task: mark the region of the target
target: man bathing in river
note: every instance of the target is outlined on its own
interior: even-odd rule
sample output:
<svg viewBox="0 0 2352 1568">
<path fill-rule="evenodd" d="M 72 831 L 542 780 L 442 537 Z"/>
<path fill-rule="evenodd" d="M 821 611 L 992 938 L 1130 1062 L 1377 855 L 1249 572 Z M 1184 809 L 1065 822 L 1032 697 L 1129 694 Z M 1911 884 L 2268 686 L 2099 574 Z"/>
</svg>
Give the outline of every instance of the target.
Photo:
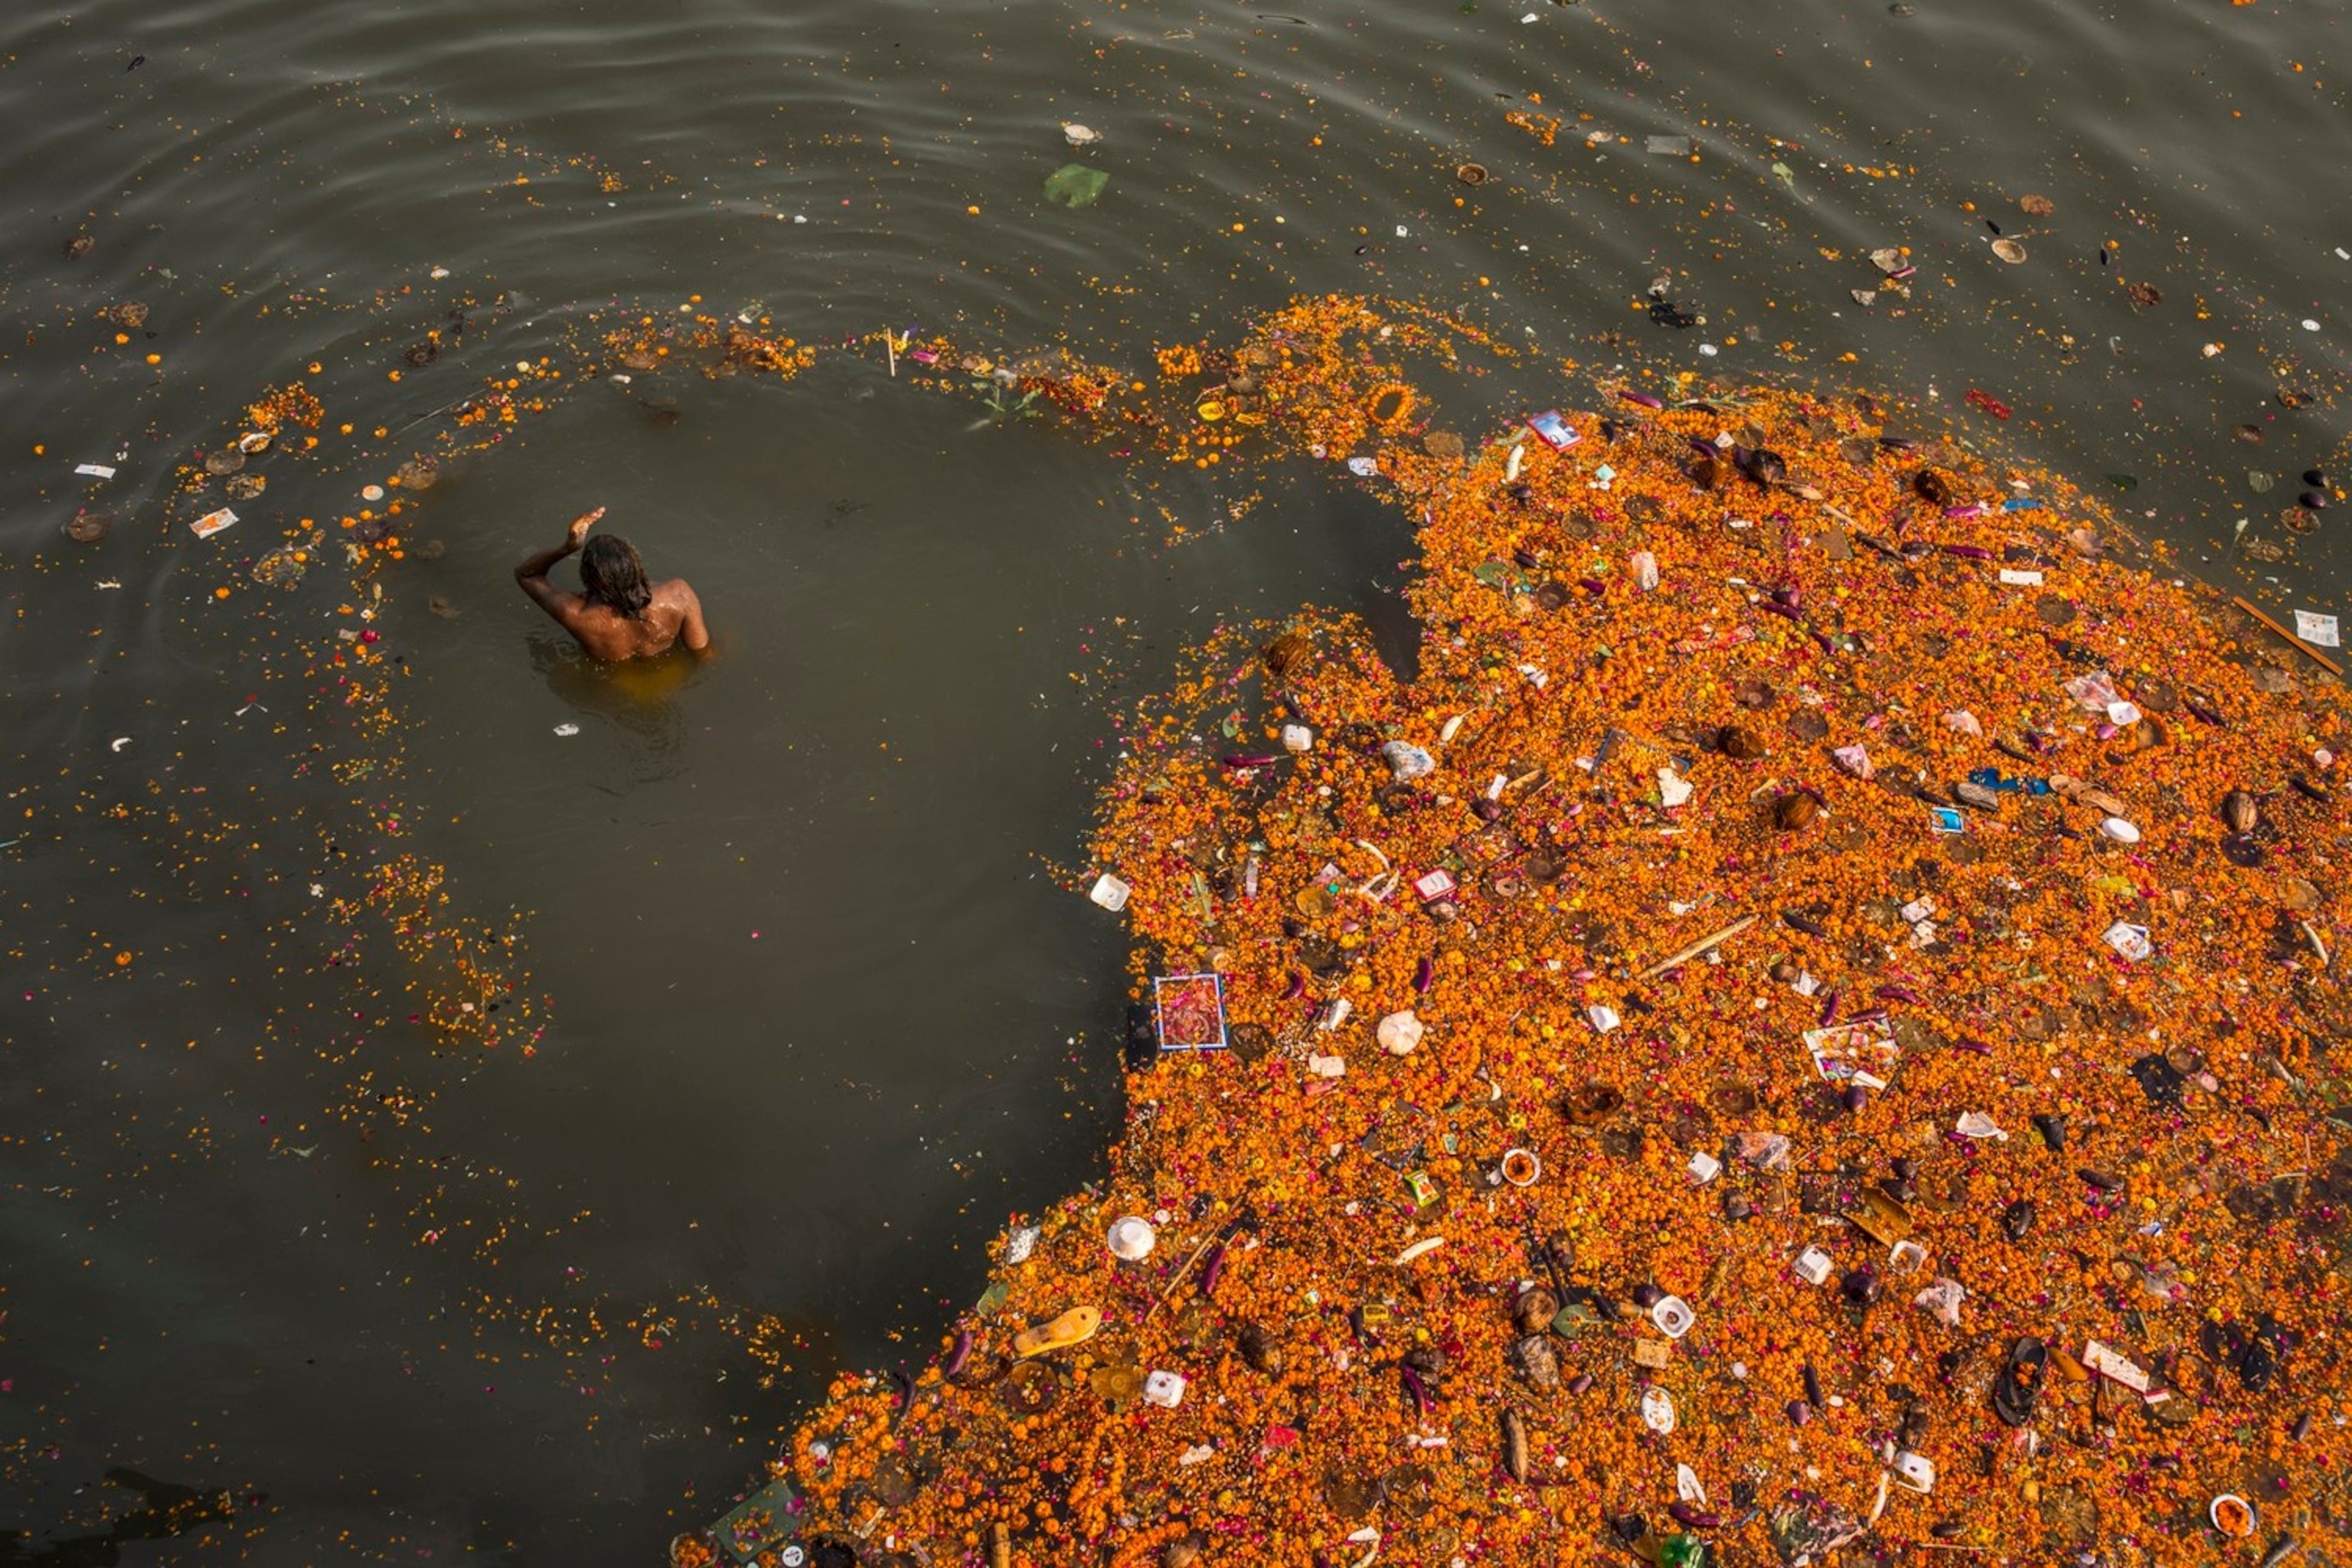
<svg viewBox="0 0 2352 1568">
<path fill-rule="evenodd" d="M 697 595 L 682 578 L 649 584 L 637 550 L 625 540 L 610 534 L 588 541 L 588 531 L 604 513 L 601 507 L 574 519 L 562 544 L 530 555 L 515 569 L 522 591 L 574 637 L 591 658 L 604 663 L 657 657 L 679 642 L 696 654 L 707 650 L 710 641 Z M 583 593 L 573 595 L 553 584 L 546 575 L 556 562 L 579 552 Z"/>
</svg>

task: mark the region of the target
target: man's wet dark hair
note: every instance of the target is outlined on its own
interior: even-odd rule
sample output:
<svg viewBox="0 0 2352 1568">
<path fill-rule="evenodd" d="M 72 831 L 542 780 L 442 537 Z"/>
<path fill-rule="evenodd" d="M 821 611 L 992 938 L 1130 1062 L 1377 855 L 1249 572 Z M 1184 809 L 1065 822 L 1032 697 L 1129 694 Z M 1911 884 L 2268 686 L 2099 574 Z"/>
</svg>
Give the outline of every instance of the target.
<svg viewBox="0 0 2352 1568">
<path fill-rule="evenodd" d="M 599 535 L 590 540 L 583 550 L 580 565 L 584 596 L 588 601 L 605 605 L 631 620 L 639 619 L 652 598 L 640 555 L 632 544 L 616 535 Z"/>
</svg>

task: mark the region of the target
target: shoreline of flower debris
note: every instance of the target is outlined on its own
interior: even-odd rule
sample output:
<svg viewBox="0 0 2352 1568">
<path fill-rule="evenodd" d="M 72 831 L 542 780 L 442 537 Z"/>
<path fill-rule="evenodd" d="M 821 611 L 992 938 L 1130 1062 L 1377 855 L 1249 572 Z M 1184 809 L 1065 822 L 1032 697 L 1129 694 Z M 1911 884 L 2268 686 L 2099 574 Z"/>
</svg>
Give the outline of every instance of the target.
<svg viewBox="0 0 2352 1568">
<path fill-rule="evenodd" d="M 987 1293 L 918 1375 L 840 1378 L 772 1466 L 772 1489 L 674 1549 L 679 1562 L 1160 1564 L 1556 1562 L 1560 1552 L 1669 1563 L 1955 1548 L 2001 1557 L 2094 1549 L 2120 1563 L 2316 1560 L 2343 1528 L 2344 1382 L 2331 1335 L 2352 1250 L 2352 1179 L 2329 1045 L 2352 1022 L 2334 964 L 2347 732 L 2339 690 L 2224 600 L 2116 561 L 2115 520 L 2063 479 L 1984 458 L 1867 399 L 1619 390 L 1609 406 L 1466 441 L 1431 422 L 1370 306 L 1326 300 L 1278 312 L 1234 353 L 1178 443 L 1251 436 L 1281 454 L 1341 464 L 1420 517 L 1421 670 L 1402 683 L 1345 619 L 1307 615 L 1256 648 L 1224 647 L 1138 725 L 1084 879 L 1131 927 L 1142 1044 L 1223 1047 L 1139 1055 L 1110 1176 L 998 1244 Z"/>
</svg>

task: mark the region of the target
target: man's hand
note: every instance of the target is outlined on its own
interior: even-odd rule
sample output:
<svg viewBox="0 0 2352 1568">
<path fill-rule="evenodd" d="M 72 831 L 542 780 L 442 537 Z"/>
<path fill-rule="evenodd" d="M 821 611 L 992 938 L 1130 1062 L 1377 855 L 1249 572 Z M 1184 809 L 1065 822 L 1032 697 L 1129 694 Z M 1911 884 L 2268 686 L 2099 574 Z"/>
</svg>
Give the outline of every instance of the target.
<svg viewBox="0 0 2352 1568">
<path fill-rule="evenodd" d="M 599 507 L 580 516 L 570 524 L 567 536 L 567 543 L 569 551 L 575 552 L 582 550 L 590 529 L 604 513 L 605 508 Z"/>
</svg>

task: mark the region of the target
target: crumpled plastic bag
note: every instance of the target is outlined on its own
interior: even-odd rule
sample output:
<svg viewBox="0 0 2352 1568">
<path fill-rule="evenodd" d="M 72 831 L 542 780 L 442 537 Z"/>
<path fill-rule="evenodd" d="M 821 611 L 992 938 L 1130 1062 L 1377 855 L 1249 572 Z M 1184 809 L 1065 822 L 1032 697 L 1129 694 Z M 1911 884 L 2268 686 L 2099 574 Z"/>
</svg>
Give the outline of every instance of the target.
<svg viewBox="0 0 2352 1568">
<path fill-rule="evenodd" d="M 2121 701 L 2121 696 L 2113 684 L 2111 675 L 2102 670 L 2077 677 L 2065 683 L 2064 689 L 2085 711 L 2105 715 L 2112 705 Z"/>
<path fill-rule="evenodd" d="M 1433 757 L 1425 750 L 1404 742 L 1391 741 L 1382 745 L 1381 753 L 1390 767 L 1392 778 L 1401 783 L 1422 777 L 1434 771 L 1436 765 Z"/>
<path fill-rule="evenodd" d="M 1929 1312 L 1948 1327 L 1960 1327 L 1959 1309 L 1967 1294 L 1965 1288 L 1952 1279 L 1938 1277 L 1933 1284 L 1915 1296 L 1913 1304 Z"/>
<path fill-rule="evenodd" d="M 1773 1510 L 1768 1528 L 1782 1562 L 1790 1568 L 1801 1568 L 1855 1540 L 1864 1531 L 1862 1522 L 1849 1512 L 1818 1497 L 1799 1493 L 1794 1500 Z"/>
<path fill-rule="evenodd" d="M 1061 167 L 1045 182 L 1044 193 L 1047 199 L 1073 207 L 1092 205 L 1108 184 L 1109 174 L 1082 163 L 1073 163 Z"/>
</svg>

